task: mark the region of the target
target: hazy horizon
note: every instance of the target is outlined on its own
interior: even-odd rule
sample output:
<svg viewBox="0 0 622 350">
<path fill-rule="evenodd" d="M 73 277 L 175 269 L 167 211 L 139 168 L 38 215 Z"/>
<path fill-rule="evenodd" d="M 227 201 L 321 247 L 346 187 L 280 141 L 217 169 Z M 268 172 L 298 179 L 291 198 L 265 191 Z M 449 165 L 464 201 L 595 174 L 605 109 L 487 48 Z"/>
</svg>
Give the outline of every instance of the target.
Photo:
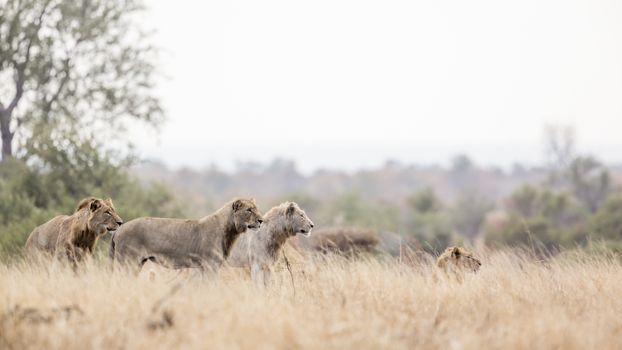
<svg viewBox="0 0 622 350">
<path fill-rule="evenodd" d="M 169 77 L 162 80 L 158 91 L 169 116 L 159 136 L 141 129 L 133 135 L 139 153 L 146 158 L 156 158 L 174 167 L 185 166 L 199 168 L 214 163 L 226 168 L 237 161 L 281 159 L 293 159 L 303 171 L 325 168 L 355 169 L 375 166 L 391 159 L 408 163 L 447 163 L 454 154 L 465 153 L 479 164 L 507 167 L 514 163 L 538 164 L 544 161 L 544 127 L 549 124 L 570 125 L 576 129 L 578 151 L 594 155 L 608 163 L 622 162 L 619 134 L 622 124 L 622 21 L 622 3 L 607 1 L 527 1 L 512 3 L 489 1 L 462 2 L 455 0 L 433 2 L 318 1 L 311 3 L 234 1 L 222 3 L 189 3 L 184 7 L 162 0 L 150 2 L 143 22 L 156 30 L 155 44 L 163 48 L 161 71 Z"/>
<path fill-rule="evenodd" d="M 509 171 L 516 164 L 528 167 L 544 166 L 546 162 L 543 147 L 534 147 L 528 150 L 506 145 L 506 150 L 487 146 L 476 146 L 468 148 L 473 152 L 450 149 L 439 146 L 427 147 L 371 146 L 310 146 L 284 147 L 276 145 L 257 147 L 228 147 L 226 151 L 216 146 L 205 146 L 199 149 L 195 146 L 170 148 L 159 151 L 155 149 L 140 150 L 142 158 L 146 161 L 158 161 L 173 169 L 187 168 L 197 170 L 213 166 L 225 171 L 234 171 L 239 163 L 255 162 L 265 166 L 277 159 L 295 162 L 296 168 L 303 173 L 310 174 L 319 170 L 339 170 L 348 172 L 383 167 L 388 161 L 395 161 L 401 164 L 427 166 L 435 165 L 448 167 L 455 156 L 466 155 L 479 167 L 495 167 Z M 598 159 L 609 165 L 618 165 L 622 163 L 615 157 L 616 147 L 602 147 L 598 153 L 580 149 L 581 154 L 598 156 Z M 495 156 L 509 153 L 513 156 L 495 159 Z M 516 150 L 522 150 L 524 157 L 520 157 Z"/>
</svg>

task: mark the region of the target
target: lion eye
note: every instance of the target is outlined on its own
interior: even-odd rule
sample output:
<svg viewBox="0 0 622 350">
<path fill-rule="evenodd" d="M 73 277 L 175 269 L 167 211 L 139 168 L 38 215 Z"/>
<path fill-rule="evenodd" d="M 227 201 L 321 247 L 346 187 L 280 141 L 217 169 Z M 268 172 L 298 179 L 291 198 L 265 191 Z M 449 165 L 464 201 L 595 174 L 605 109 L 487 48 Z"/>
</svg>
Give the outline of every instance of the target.
<svg viewBox="0 0 622 350">
<path fill-rule="evenodd" d="M 250 208 L 246 210 L 249 212 L 252 212 L 252 209 Z"/>
<path fill-rule="evenodd" d="M 108 216 L 112 216 L 110 212 L 106 212 L 106 213 Z"/>
</svg>

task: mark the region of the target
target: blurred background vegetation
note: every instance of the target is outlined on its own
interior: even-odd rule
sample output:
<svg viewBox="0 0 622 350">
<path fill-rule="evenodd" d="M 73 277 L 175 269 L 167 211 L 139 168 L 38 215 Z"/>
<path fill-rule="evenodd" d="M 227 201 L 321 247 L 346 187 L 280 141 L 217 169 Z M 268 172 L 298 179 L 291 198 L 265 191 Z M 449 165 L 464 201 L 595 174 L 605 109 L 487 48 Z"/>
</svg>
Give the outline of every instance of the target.
<svg viewBox="0 0 622 350">
<path fill-rule="evenodd" d="M 131 173 L 144 184 L 163 183 L 184 199 L 187 214 L 198 216 L 215 209 L 228 198 L 238 195 L 254 195 L 264 211 L 285 199 L 297 200 L 319 226 L 318 233 L 325 227 L 357 227 L 367 236 L 369 228 L 375 230 L 381 241 L 397 235 L 418 242 L 413 246 L 434 254 L 452 244 L 498 247 L 505 245 L 524 245 L 545 253 L 554 253 L 563 248 L 590 247 L 596 242 L 611 249 L 619 250 L 622 237 L 622 193 L 619 188 L 622 180 L 622 168 L 605 166 L 593 157 L 575 154 L 572 135 L 565 139 L 549 142 L 562 142 L 571 150 L 567 158 L 537 167 L 516 166 L 510 170 L 477 166 L 465 155 L 456 156 L 451 167 L 407 165 L 389 161 L 381 168 L 350 173 L 322 170 L 309 175 L 300 174 L 292 161 L 276 160 L 268 165 L 240 163 L 236 171 L 226 173 L 213 166 L 203 170 L 184 169 L 172 170 L 157 162 L 143 162 L 132 167 Z M 557 152 L 554 147 L 547 152 Z"/>
<path fill-rule="evenodd" d="M 590 246 L 595 241 L 622 252 L 622 167 L 607 167 L 594 157 L 576 151 L 572 127 L 553 126 L 546 130 L 546 163 L 535 167 L 516 165 L 510 170 L 478 166 L 465 155 L 457 155 L 448 167 L 405 164 L 389 161 L 381 168 L 349 173 L 323 169 L 306 175 L 299 172 L 294 161 L 276 159 L 271 164 L 239 163 L 235 171 L 225 172 L 214 165 L 202 170 L 185 168 L 173 170 L 158 162 L 141 160 L 134 152 L 126 130 L 132 127 L 160 127 L 164 119 L 164 112 L 154 91 L 158 51 L 133 19 L 144 8 L 139 1 L 5 1 L 0 5 L 0 123 L 2 139 L 2 161 L 0 165 L 0 255 L 7 256 L 18 254 L 32 229 L 58 214 L 69 214 L 80 199 L 87 196 L 111 197 L 125 221 L 140 216 L 201 217 L 235 196 L 254 196 L 264 211 L 284 200 L 297 200 L 319 227 L 360 227 L 368 237 L 374 229 L 382 246 L 395 237 L 417 243 L 410 246 L 436 253 L 452 243 L 495 246 L 523 244 L 554 252 L 563 247 Z"/>
</svg>

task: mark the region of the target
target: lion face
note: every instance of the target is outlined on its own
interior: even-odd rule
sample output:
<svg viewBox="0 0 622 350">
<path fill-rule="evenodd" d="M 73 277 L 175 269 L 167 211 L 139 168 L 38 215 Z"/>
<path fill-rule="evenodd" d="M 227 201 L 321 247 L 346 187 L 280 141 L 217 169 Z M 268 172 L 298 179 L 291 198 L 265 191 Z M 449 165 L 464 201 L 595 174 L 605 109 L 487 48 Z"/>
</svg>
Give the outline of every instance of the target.
<svg viewBox="0 0 622 350">
<path fill-rule="evenodd" d="M 243 232 L 248 229 L 255 230 L 259 229 L 260 226 L 263 221 L 262 216 L 257 207 L 253 199 L 239 199 L 234 201 L 232 205 L 233 213 L 233 219 L 237 232 Z"/>
<path fill-rule="evenodd" d="M 445 269 L 463 269 L 472 271 L 477 272 L 481 266 L 481 262 L 472 255 L 471 253 L 460 247 L 448 247 L 445 251 L 439 258 L 437 262 L 438 266 Z"/>
<path fill-rule="evenodd" d="M 288 222 L 291 227 L 291 235 L 294 236 L 299 233 L 300 233 L 306 236 L 310 236 L 312 228 L 314 227 L 314 223 L 313 223 L 302 209 L 294 202 L 290 202 L 287 207 L 286 211 L 286 215 Z"/>
<path fill-rule="evenodd" d="M 116 231 L 123 223 L 122 218 L 117 214 L 115 209 L 113 206 L 111 199 L 102 200 L 98 199 L 92 199 L 88 205 L 89 215 L 88 224 L 89 230 L 93 231 L 100 235 L 102 235 L 109 231 Z"/>
</svg>

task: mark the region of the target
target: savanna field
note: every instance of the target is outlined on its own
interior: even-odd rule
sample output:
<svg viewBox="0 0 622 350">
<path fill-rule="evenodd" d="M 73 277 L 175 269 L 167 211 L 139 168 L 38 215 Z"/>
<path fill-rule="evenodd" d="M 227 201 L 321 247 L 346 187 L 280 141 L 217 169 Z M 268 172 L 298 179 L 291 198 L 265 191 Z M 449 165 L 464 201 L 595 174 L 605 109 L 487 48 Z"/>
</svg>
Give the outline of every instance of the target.
<svg viewBox="0 0 622 350">
<path fill-rule="evenodd" d="M 216 278 L 200 278 L 194 274 L 155 270 L 136 276 L 122 269 L 111 267 L 106 259 L 91 261 L 79 274 L 55 264 L 20 261 L 5 262 L 0 268 L 0 349 L 105 349 L 174 348 L 291 349 L 295 348 L 326 349 L 356 348 L 427 349 L 614 349 L 622 347 L 622 265 L 619 255 L 570 251 L 543 258 L 524 250 L 475 251 L 482 264 L 479 273 L 445 274 L 430 261 L 404 262 L 394 259 L 373 257 L 350 259 L 335 255 L 300 255 L 288 251 L 290 269 L 280 263 L 268 288 L 256 287 L 244 270 L 224 267 Z"/>
<path fill-rule="evenodd" d="M 326 1 L 0 0 L 0 350 L 269 349 L 528 349 L 622 349 L 622 74 L 622 1 L 599 0 L 499 1 Z"/>
</svg>

